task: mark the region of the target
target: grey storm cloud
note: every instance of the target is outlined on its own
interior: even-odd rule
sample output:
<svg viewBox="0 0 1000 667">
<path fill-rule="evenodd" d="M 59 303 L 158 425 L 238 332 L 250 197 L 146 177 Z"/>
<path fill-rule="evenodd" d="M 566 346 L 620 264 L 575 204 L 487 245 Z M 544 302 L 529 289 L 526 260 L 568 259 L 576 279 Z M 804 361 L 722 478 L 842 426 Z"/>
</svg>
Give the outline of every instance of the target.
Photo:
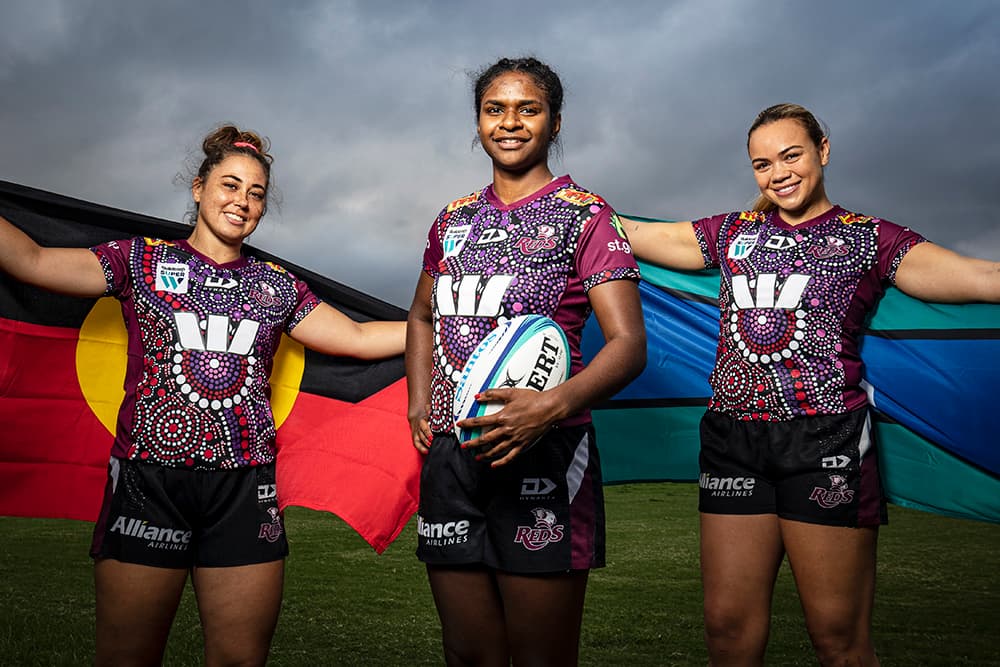
<svg viewBox="0 0 1000 667">
<path fill-rule="evenodd" d="M 401 306 L 410 303 L 427 229 L 441 206 L 488 183 L 490 163 L 475 146 L 470 74 L 501 56 L 533 54 L 559 70 L 566 89 L 561 152 L 551 166 L 603 194 L 622 213 L 683 220 L 744 207 L 756 191 L 745 153 L 746 129 L 759 109 L 784 100 L 805 104 L 830 126 L 833 151 L 826 181 L 833 201 L 910 226 L 942 245 L 989 259 L 1000 259 L 1000 139 L 1000 88 L 995 84 L 1000 57 L 1000 6 L 990 0 L 944 3 L 928 0 L 865 2 L 686 0 L 675 2 L 300 2 L 156 3 L 39 0 L 0 6 L 5 35 L 0 44 L 0 179 L 169 219 L 181 219 L 188 205 L 187 179 L 202 136 L 224 120 L 256 130 L 272 139 L 275 185 L 281 197 L 251 241 L 260 248 Z"/>
</svg>

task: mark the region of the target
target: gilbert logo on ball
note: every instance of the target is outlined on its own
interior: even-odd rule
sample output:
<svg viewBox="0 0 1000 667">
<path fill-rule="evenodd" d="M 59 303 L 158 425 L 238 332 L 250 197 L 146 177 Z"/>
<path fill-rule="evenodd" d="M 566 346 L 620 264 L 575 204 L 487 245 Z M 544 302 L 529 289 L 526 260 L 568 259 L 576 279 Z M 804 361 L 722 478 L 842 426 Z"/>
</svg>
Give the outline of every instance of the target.
<svg viewBox="0 0 1000 667">
<path fill-rule="evenodd" d="M 468 418 L 492 414 L 502 407 L 502 402 L 482 403 L 475 399 L 476 395 L 489 388 L 521 388 L 542 391 L 556 386 L 568 379 L 570 369 L 569 350 L 566 337 L 561 327 L 548 317 L 533 314 L 515 317 L 500 324 L 485 337 L 466 362 L 456 389 L 453 410 L 454 422 Z M 455 432 L 461 443 L 480 437 L 486 432 L 482 428 L 461 429 L 456 425 Z"/>
</svg>

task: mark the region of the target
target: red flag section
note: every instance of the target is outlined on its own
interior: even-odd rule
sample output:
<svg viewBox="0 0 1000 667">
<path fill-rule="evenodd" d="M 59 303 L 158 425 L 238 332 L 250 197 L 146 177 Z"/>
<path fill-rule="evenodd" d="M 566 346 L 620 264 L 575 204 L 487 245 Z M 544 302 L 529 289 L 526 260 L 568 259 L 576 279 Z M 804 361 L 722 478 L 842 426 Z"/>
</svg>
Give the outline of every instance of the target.
<svg viewBox="0 0 1000 667">
<path fill-rule="evenodd" d="M 0 514 L 7 515 L 95 520 L 99 510 L 125 371 L 125 332 L 117 302 L 110 298 L 87 300 L 56 295 L 22 285 L 0 274 Z M 284 336 L 272 374 L 272 406 L 278 431 L 277 480 L 280 506 L 297 505 L 336 513 L 381 553 L 400 532 L 417 507 L 420 458 L 410 443 L 402 358 L 373 362 L 319 356 Z M 85 247 L 109 240 L 141 235 L 172 239 L 187 236 L 189 227 L 0 182 L 0 213 L 44 245 Z M 281 264 L 307 282 L 319 297 L 357 320 L 403 319 L 404 311 L 252 248 L 246 249 L 259 257 Z"/>
<path fill-rule="evenodd" d="M 357 404 L 340 403 L 312 394 L 300 393 L 292 411 L 278 430 L 277 484 L 281 506 L 292 505 L 333 511 L 355 529 L 380 553 L 395 539 L 417 507 L 420 457 L 410 443 L 408 421 L 399 408 L 407 406 L 405 380 L 401 380 Z"/>
<path fill-rule="evenodd" d="M 98 419 L 85 400 L 76 376 L 75 357 L 79 331 L 75 329 L 37 325 L 0 318 L 0 458 L 0 513 L 7 515 L 95 520 L 99 510 L 113 436 Z"/>
</svg>

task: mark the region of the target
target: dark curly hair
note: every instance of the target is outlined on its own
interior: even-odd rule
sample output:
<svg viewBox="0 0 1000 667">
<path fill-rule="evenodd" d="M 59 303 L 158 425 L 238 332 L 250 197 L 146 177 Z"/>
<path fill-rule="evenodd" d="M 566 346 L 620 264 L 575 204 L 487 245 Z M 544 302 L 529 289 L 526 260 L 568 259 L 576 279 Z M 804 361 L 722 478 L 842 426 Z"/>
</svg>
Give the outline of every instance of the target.
<svg viewBox="0 0 1000 667">
<path fill-rule="evenodd" d="M 554 118 L 560 113 L 563 101 L 563 87 L 559 77 L 549 66 L 532 57 L 524 57 L 515 59 L 503 58 L 477 73 L 475 77 L 474 90 L 474 109 L 477 116 L 482 102 L 482 98 L 486 90 L 498 76 L 510 72 L 518 72 L 528 74 L 546 95 L 551 114 Z"/>
<path fill-rule="evenodd" d="M 201 181 L 205 180 L 212 169 L 231 155 L 244 155 L 254 158 L 261 166 L 265 174 L 267 189 L 264 208 L 265 214 L 270 196 L 271 165 L 274 157 L 269 154 L 270 144 L 268 139 L 253 131 L 243 130 L 231 124 L 224 124 L 206 135 L 201 146 L 204 156 L 195 172 L 195 177 Z M 195 203 L 185 216 L 192 224 L 197 218 L 199 206 Z"/>
</svg>

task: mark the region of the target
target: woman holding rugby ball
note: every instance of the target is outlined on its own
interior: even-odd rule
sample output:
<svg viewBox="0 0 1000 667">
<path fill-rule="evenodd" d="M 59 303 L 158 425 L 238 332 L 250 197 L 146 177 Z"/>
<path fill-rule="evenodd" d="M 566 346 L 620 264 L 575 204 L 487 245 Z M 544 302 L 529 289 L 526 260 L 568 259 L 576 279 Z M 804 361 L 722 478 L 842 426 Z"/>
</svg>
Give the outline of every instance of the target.
<svg viewBox="0 0 1000 667">
<path fill-rule="evenodd" d="M 588 570 L 604 565 L 604 516 L 600 466 L 588 408 L 618 391 L 641 371 L 645 362 L 645 338 L 637 286 L 638 270 L 613 209 L 601 198 L 576 184 L 569 176 L 554 177 L 548 166 L 548 152 L 560 133 L 562 94 L 561 80 L 548 66 L 532 58 L 500 60 L 480 73 L 473 86 L 478 138 L 492 162 L 492 184 L 446 206 L 432 225 L 408 322 L 406 360 L 413 445 L 426 456 L 422 470 L 417 555 L 425 564 L 442 627 L 445 657 L 448 665 L 576 664 Z M 454 394 L 466 360 L 491 329 L 515 316 L 531 313 L 548 316 L 564 329 L 571 353 L 570 379 L 547 391 L 501 388 L 482 391 L 479 401 L 503 403 L 499 412 L 458 422 L 460 427 L 490 429 L 460 446 L 452 417 Z M 580 350 L 581 331 L 592 310 L 607 342 L 587 367 L 582 366 Z"/>
<path fill-rule="evenodd" d="M 830 159 L 830 141 L 812 113 L 797 104 L 780 104 L 761 111 L 749 129 L 747 149 L 760 194 L 754 209 L 674 224 L 627 221 L 627 232 L 637 255 L 648 262 L 682 270 L 721 268 L 719 345 L 711 381 L 713 395 L 701 424 L 700 536 L 706 642 L 712 665 L 762 665 L 770 627 L 771 599 L 778 569 L 786 553 L 795 578 L 810 637 L 821 665 L 877 665 L 871 634 L 878 525 L 887 522 L 875 448 L 871 435 L 858 341 L 866 319 L 890 283 L 913 297 L 939 302 L 1000 301 L 1000 264 L 961 256 L 931 243 L 907 228 L 835 206 L 825 192 L 824 169 Z M 719 492 L 711 481 L 740 482 L 740 493 Z"/>
</svg>

